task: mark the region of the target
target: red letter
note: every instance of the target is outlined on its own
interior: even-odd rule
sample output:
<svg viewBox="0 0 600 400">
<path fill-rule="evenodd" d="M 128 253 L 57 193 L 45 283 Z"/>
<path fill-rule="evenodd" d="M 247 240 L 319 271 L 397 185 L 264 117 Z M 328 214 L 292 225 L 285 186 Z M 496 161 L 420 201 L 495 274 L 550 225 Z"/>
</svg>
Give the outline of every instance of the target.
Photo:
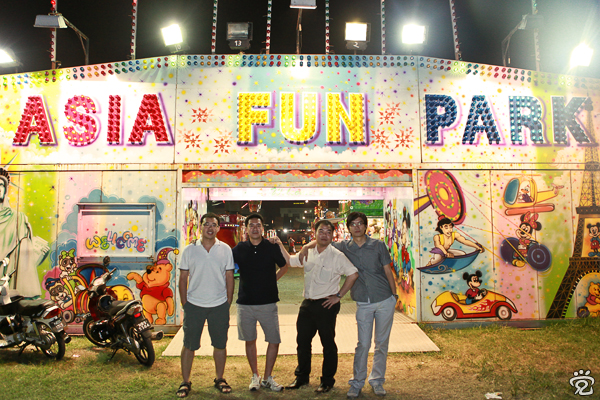
<svg viewBox="0 0 600 400">
<path fill-rule="evenodd" d="M 109 98 L 108 130 L 108 137 L 107 137 L 109 145 L 117 145 L 121 144 L 121 118 L 122 112 L 121 101 L 121 97 L 117 95 L 114 96 L 110 95 Z"/>
<path fill-rule="evenodd" d="M 37 133 L 41 145 L 55 145 L 56 141 L 48 119 L 44 102 L 43 97 L 39 95 L 29 96 L 17 130 L 13 141 L 13 145 L 28 146 L 30 135 Z"/>
<path fill-rule="evenodd" d="M 169 136 L 166 131 L 164 117 L 159 102 L 158 95 L 154 94 L 152 95 L 144 95 L 143 99 L 129 139 L 130 144 L 143 145 L 146 132 L 153 132 L 157 143 L 168 144 L 170 143 Z"/>
</svg>

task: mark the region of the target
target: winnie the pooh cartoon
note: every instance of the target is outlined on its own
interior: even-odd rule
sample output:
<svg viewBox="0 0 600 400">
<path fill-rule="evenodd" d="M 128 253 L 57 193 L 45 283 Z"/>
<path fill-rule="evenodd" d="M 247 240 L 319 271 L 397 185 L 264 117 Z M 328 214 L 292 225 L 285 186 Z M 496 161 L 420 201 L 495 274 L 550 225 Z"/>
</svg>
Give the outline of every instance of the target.
<svg viewBox="0 0 600 400">
<path fill-rule="evenodd" d="M 136 281 L 136 286 L 140 291 L 140 295 L 144 310 L 144 314 L 151 323 L 158 325 L 165 325 L 167 313 L 171 317 L 174 312 L 174 307 L 173 292 L 169 287 L 170 283 L 171 273 L 173 266 L 168 259 L 168 254 L 171 252 L 178 254 L 178 250 L 171 248 L 164 248 L 159 251 L 155 264 L 146 266 L 146 271 L 142 277 L 138 273 L 132 272 L 127 275 L 127 279 Z M 153 315 L 157 316 L 155 321 Z"/>
<path fill-rule="evenodd" d="M 589 291 L 589 295 L 586 299 L 585 308 L 586 306 L 590 313 L 590 317 L 596 317 L 600 316 L 600 283 L 590 282 Z"/>
</svg>

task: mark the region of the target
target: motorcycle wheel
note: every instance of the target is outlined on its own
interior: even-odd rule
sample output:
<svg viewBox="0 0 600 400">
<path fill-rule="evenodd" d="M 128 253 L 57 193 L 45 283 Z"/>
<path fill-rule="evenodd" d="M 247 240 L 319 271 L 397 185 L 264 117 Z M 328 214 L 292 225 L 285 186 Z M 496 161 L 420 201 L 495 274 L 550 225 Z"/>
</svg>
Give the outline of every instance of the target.
<svg viewBox="0 0 600 400">
<path fill-rule="evenodd" d="M 95 325 L 95 322 L 90 314 L 85 319 L 83 325 L 83 330 L 84 334 L 89 341 L 98 346 L 102 347 L 106 347 L 109 343 L 108 341 L 100 341 L 94 338 L 91 332 L 92 327 Z"/>
<path fill-rule="evenodd" d="M 155 353 L 151 339 L 143 336 L 133 327 L 129 327 L 129 335 L 138 343 L 140 348 L 139 352 L 135 356 L 139 362 L 143 365 L 147 367 L 151 367 L 155 360 Z"/>
<path fill-rule="evenodd" d="M 48 325 L 44 323 L 38 323 L 38 329 L 40 334 L 40 338 L 45 342 L 45 347 L 39 347 L 44 354 L 48 357 L 57 360 L 62 359 L 65 353 L 66 348 L 64 339 L 62 335 L 56 335 Z"/>
</svg>

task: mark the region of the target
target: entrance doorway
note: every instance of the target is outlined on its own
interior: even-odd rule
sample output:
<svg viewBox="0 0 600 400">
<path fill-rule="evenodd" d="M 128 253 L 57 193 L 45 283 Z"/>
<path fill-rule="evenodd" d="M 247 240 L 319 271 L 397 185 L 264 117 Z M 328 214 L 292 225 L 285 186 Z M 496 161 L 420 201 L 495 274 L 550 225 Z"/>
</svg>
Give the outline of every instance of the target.
<svg viewBox="0 0 600 400">
<path fill-rule="evenodd" d="M 182 202 L 185 214 L 184 238 L 197 232 L 198 217 L 209 211 L 226 217 L 221 229 L 227 231 L 233 245 L 244 239 L 243 218 L 253 212 L 259 212 L 265 219 L 265 236 L 280 235 L 282 241 L 291 236 L 302 241 L 302 236 L 311 237 L 313 224 L 318 217 L 333 220 L 338 227 L 336 232 L 340 240 L 344 238 L 345 215 L 351 211 L 364 211 L 373 223 L 381 224 L 379 231 L 379 239 L 384 241 L 391 253 L 400 300 L 398 310 L 395 316 L 389 352 L 439 350 L 416 325 L 416 293 L 419 281 L 412 279 L 415 266 L 413 254 L 415 247 L 413 234 L 418 224 L 413 219 L 413 186 L 367 187 L 357 186 L 350 187 L 184 187 L 182 191 Z M 303 299 L 303 269 L 291 267 L 279 282 L 279 318 L 282 341 L 279 354 L 295 354 L 296 319 L 299 306 Z M 353 353 L 356 345 L 355 303 L 347 295 L 342 301 L 342 306 L 337 320 L 336 339 L 340 353 Z M 236 308 L 234 303 L 231 309 L 229 354 L 244 354 L 243 343 L 236 341 Z M 257 343 L 259 354 L 264 354 L 266 344 L 259 327 Z M 412 263 L 403 263 L 401 255 L 403 246 L 410 250 Z M 320 353 L 320 344 L 317 336 L 313 342 L 313 354 Z M 404 218 L 410 218 L 408 224 Z M 301 245 L 295 245 L 297 251 Z M 173 351 L 175 355 L 180 348 Z M 192 224 L 195 217 L 196 225 Z"/>
</svg>

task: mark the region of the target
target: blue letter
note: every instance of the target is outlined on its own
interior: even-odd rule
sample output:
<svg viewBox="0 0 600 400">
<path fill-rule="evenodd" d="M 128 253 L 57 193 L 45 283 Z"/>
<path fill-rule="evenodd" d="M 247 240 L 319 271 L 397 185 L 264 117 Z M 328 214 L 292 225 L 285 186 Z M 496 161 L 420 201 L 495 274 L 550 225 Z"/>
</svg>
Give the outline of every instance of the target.
<svg viewBox="0 0 600 400">
<path fill-rule="evenodd" d="M 540 144 L 544 142 L 543 127 L 541 120 L 542 114 L 542 109 L 537 98 L 530 96 L 510 96 L 509 99 L 510 121 L 511 127 L 511 140 L 513 144 L 523 144 L 522 135 L 522 128 L 527 127 L 530 131 L 530 136 L 533 143 Z M 529 115 L 522 115 L 522 108 L 528 108 L 530 111 Z"/>
<path fill-rule="evenodd" d="M 456 103 L 450 96 L 444 95 L 425 95 L 426 120 L 427 126 L 427 142 L 434 144 L 440 141 L 439 134 L 441 128 L 448 127 L 452 125 L 456 121 L 457 115 L 457 108 Z M 438 113 L 439 107 L 444 109 L 443 113 Z"/>
<path fill-rule="evenodd" d="M 484 95 L 473 96 L 471 106 L 462 141 L 463 145 L 467 143 L 472 144 L 475 140 L 477 132 L 486 132 L 488 140 L 490 144 L 494 141 L 499 145 L 500 137 L 494 121 L 493 115 L 486 99 Z M 481 118 L 483 125 L 475 125 L 479 120 Z"/>
</svg>

